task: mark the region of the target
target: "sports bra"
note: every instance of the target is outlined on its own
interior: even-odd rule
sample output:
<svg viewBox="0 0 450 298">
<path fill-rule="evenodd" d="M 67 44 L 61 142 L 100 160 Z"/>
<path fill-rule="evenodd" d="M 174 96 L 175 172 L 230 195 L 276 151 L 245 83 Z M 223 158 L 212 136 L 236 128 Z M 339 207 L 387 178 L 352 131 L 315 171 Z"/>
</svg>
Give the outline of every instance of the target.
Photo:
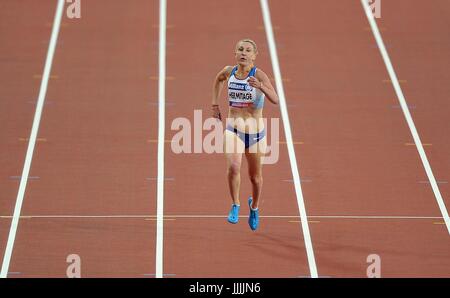
<svg viewBox="0 0 450 298">
<path fill-rule="evenodd" d="M 248 84 L 248 80 L 250 76 L 255 76 L 257 69 L 255 66 L 250 71 L 247 77 L 243 80 L 236 78 L 235 74 L 237 70 L 237 66 L 235 66 L 232 71 L 229 78 L 228 83 L 228 96 L 229 106 L 240 108 L 251 107 L 258 109 L 263 108 L 265 95 L 260 89 L 252 87 Z"/>
</svg>

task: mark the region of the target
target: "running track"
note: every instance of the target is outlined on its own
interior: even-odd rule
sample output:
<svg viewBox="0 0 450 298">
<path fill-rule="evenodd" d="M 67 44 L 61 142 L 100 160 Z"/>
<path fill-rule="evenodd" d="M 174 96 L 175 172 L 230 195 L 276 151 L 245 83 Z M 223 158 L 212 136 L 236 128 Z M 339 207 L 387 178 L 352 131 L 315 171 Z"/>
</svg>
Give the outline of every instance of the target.
<svg viewBox="0 0 450 298">
<path fill-rule="evenodd" d="M 279 162 L 264 167 L 264 185 L 261 208 L 262 222 L 259 232 L 250 232 L 244 216 L 237 226 L 227 224 L 225 218 L 230 204 L 223 156 L 215 154 L 173 154 L 169 143 L 165 143 L 164 162 L 164 234 L 157 233 L 159 32 L 159 1 L 132 0 L 124 4 L 99 1 L 82 1 L 82 18 L 70 20 L 63 15 L 39 129 L 8 271 L 8 277 L 65 277 L 67 267 L 66 256 L 77 253 L 81 258 L 82 277 L 156 277 L 156 263 L 162 262 L 162 277 L 307 277 L 311 275 L 300 219 L 285 135 L 281 130 Z M 320 277 L 365 277 L 368 254 L 378 254 L 381 258 L 381 274 L 385 277 L 450 277 L 450 237 L 436 199 L 360 1 L 282 1 L 269 1 L 270 10 L 301 184 L 317 271 Z M 445 204 L 450 206 L 450 169 L 449 102 L 449 2 L 436 0 L 432 7 L 422 0 L 382 2 L 382 18 L 376 20 Z M 166 38 L 165 140 L 170 140 L 175 132 L 170 129 L 173 118 L 186 117 L 193 122 L 194 110 L 203 110 L 203 120 L 210 115 L 209 106 L 212 78 L 222 66 L 233 64 L 233 44 L 242 37 L 252 37 L 260 47 L 258 66 L 274 77 L 269 47 L 259 1 L 186 1 L 168 0 Z M 0 122 L 1 126 L 0 153 L 0 252 L 5 252 L 43 72 L 57 1 L 27 1 L 2 1 L 0 24 Z M 243 203 L 251 189 L 243 167 L 241 197 Z M 266 103 L 265 117 L 282 117 L 278 108 Z M 163 259 L 156 258 L 156 238 L 163 239 Z"/>
</svg>

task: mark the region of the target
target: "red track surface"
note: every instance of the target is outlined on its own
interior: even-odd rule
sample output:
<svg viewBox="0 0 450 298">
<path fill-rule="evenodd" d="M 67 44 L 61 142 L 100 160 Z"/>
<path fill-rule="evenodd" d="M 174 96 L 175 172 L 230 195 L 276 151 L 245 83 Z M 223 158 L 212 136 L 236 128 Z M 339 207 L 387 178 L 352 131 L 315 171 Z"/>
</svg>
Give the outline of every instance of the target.
<svg viewBox="0 0 450 298">
<path fill-rule="evenodd" d="M 11 277 L 32 277 L 65 276 L 68 254 L 81 255 L 83 277 L 141 277 L 155 274 L 157 144 L 158 112 L 158 1 L 135 0 L 124 3 L 97 0 L 83 2 L 81 20 L 63 19 L 52 71 L 58 77 L 50 80 L 37 143 L 29 177 L 40 177 L 28 182 L 21 214 L 25 216 L 50 215 L 20 220 L 9 271 Z M 415 147 L 406 145 L 414 142 L 391 84 L 382 81 L 390 79 L 359 1 L 286 1 L 270 1 L 271 11 L 294 140 L 305 143 L 295 146 L 307 212 L 312 217 L 309 224 L 319 276 L 346 277 L 365 276 L 368 254 L 381 255 L 383 277 L 450 276 L 450 241 L 433 193 Z M 225 219 L 230 203 L 226 181 L 224 156 L 214 154 L 174 154 L 167 142 L 165 151 L 164 236 L 164 273 L 168 277 L 284 277 L 309 276 L 309 270 L 293 184 L 286 146 L 281 144 L 278 164 L 265 166 L 261 215 L 279 217 L 263 218 L 258 232 L 251 232 L 244 217 L 238 225 L 228 225 Z M 210 116 L 209 106 L 213 76 L 224 66 L 233 64 L 233 45 L 239 38 L 252 37 L 260 46 L 258 66 L 273 77 L 268 48 L 258 1 L 168 1 L 166 117 L 166 140 L 174 134 L 170 129 L 173 118 L 185 117 L 193 121 L 194 110 L 203 110 L 203 119 Z M 448 134 L 449 50 L 448 2 L 441 0 L 430 6 L 424 1 L 383 1 L 382 18 L 377 21 L 399 79 L 407 81 L 402 86 L 422 142 L 432 144 L 425 149 L 445 202 L 449 207 L 450 138 Z M 1 216 L 12 216 L 19 182 L 9 177 L 21 175 L 27 142 L 18 140 L 29 136 L 35 105 L 28 103 L 37 97 L 40 80 L 32 77 L 42 72 L 56 1 L 29 1 L 10 1 L 1 5 L 0 88 Z M 0 218 L 0 252 L 4 253 L 11 218 Z M 241 199 L 244 203 L 251 188 L 243 167 Z M 279 109 L 266 102 L 265 117 L 280 117 Z M 374 219 L 366 216 L 406 216 L 412 218 Z M 207 11 L 207 17 L 193 17 Z M 350 219 L 335 216 L 356 216 Z"/>
<path fill-rule="evenodd" d="M 20 176 L 22 171 L 27 143 L 19 138 L 28 138 L 36 104 L 40 81 L 32 76 L 42 72 L 51 27 L 47 26 L 47 22 L 52 19 L 54 12 L 54 5 L 40 5 L 34 1 L 28 1 L 27 6 L 17 1 L 11 1 L 0 5 L 1 10 L 0 33 L 1 38 L 0 55 L 0 79 L 1 83 L 0 94 L 0 122 L 1 128 L 0 151 L 0 170 L 1 175 L 0 184 L 1 194 L 0 205 L 1 215 L 12 215 L 18 188 L 19 180 L 9 178 L 13 176 Z M 9 229 L 10 219 L 0 218 L 0 250 L 4 252 Z M 15 25 L 14 30 L 10 29 L 11 24 Z M 35 11 L 39 9 L 40 13 L 36 16 Z"/>
</svg>

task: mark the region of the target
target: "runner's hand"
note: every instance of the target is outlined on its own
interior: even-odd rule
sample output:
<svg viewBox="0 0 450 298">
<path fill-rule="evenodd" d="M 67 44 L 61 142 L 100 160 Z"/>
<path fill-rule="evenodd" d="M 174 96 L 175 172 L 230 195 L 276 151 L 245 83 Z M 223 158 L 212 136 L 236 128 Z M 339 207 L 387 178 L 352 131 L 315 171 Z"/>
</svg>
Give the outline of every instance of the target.
<svg viewBox="0 0 450 298">
<path fill-rule="evenodd" d="M 219 105 L 213 105 L 212 107 L 213 113 L 213 117 L 218 119 L 221 120 L 222 120 L 221 115 L 220 108 L 219 110 Z"/>
<path fill-rule="evenodd" d="M 252 76 L 248 80 L 249 85 L 256 88 L 261 89 L 263 84 L 262 83 L 261 81 L 260 81 L 256 78 Z"/>
</svg>

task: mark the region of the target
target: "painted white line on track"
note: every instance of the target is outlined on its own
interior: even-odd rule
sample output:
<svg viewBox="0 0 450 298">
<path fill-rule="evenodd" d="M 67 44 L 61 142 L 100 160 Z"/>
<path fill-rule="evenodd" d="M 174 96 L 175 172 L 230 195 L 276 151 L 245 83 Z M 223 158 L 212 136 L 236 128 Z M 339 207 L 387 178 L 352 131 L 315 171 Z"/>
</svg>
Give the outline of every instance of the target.
<svg viewBox="0 0 450 298">
<path fill-rule="evenodd" d="M 266 35 L 268 43 L 275 81 L 276 87 L 279 97 L 280 103 L 280 107 L 286 139 L 287 146 L 293 178 L 299 211 L 301 218 L 301 223 L 309 267 L 311 277 L 316 278 L 318 277 L 318 273 L 314 255 L 313 247 L 308 224 L 306 209 L 300 182 L 300 177 L 294 149 L 290 123 L 287 108 L 282 79 L 278 58 L 275 39 L 272 26 L 269 7 L 267 1 L 268 0 L 260 0 Z"/>
<path fill-rule="evenodd" d="M 24 215 L 19 218 L 27 219 L 134 219 L 157 218 L 157 215 L 152 215 L 147 215 Z M 398 220 L 403 219 L 415 220 L 422 219 L 443 219 L 443 217 L 433 216 L 401 216 L 379 215 L 310 215 L 306 218 L 329 219 L 394 219 Z M 166 214 L 163 218 L 189 218 L 196 219 L 219 218 L 226 218 L 228 215 L 210 215 L 200 214 L 182 215 L 184 214 L 172 215 Z M 261 218 L 288 219 L 298 219 L 301 217 L 297 215 L 260 215 Z M 11 219 L 13 216 L 0 216 L 0 218 L 7 219 Z M 248 217 L 248 215 L 243 215 L 240 217 Z"/>
<path fill-rule="evenodd" d="M 424 168 L 431 185 L 437 203 L 444 219 L 449 236 L 450 234 L 450 218 L 435 178 L 428 160 L 424 149 L 407 104 L 406 99 L 403 93 L 398 79 L 387 51 L 371 9 L 367 0 L 361 0 L 362 5 L 367 18 L 380 51 L 398 99 L 413 138 Z"/>
<path fill-rule="evenodd" d="M 54 20 L 52 31 L 42 78 L 39 94 L 30 136 L 23 169 L 22 173 L 17 197 L 6 247 L 1 269 L 0 278 L 7 278 L 9 266 L 13 250 L 17 230 L 28 178 L 31 166 L 33 154 L 38 133 L 40 121 L 44 104 L 55 51 L 64 8 L 65 0 L 58 0 Z"/>
<path fill-rule="evenodd" d="M 166 69 L 166 26 L 167 4 L 167 0 L 160 0 L 159 23 L 159 71 L 158 104 L 158 151 L 157 155 L 158 161 L 157 190 L 157 216 L 156 239 L 156 254 L 155 258 L 156 270 L 156 278 L 163 278 L 163 240 L 164 208 L 164 167 L 165 123 L 165 91 Z"/>
</svg>

